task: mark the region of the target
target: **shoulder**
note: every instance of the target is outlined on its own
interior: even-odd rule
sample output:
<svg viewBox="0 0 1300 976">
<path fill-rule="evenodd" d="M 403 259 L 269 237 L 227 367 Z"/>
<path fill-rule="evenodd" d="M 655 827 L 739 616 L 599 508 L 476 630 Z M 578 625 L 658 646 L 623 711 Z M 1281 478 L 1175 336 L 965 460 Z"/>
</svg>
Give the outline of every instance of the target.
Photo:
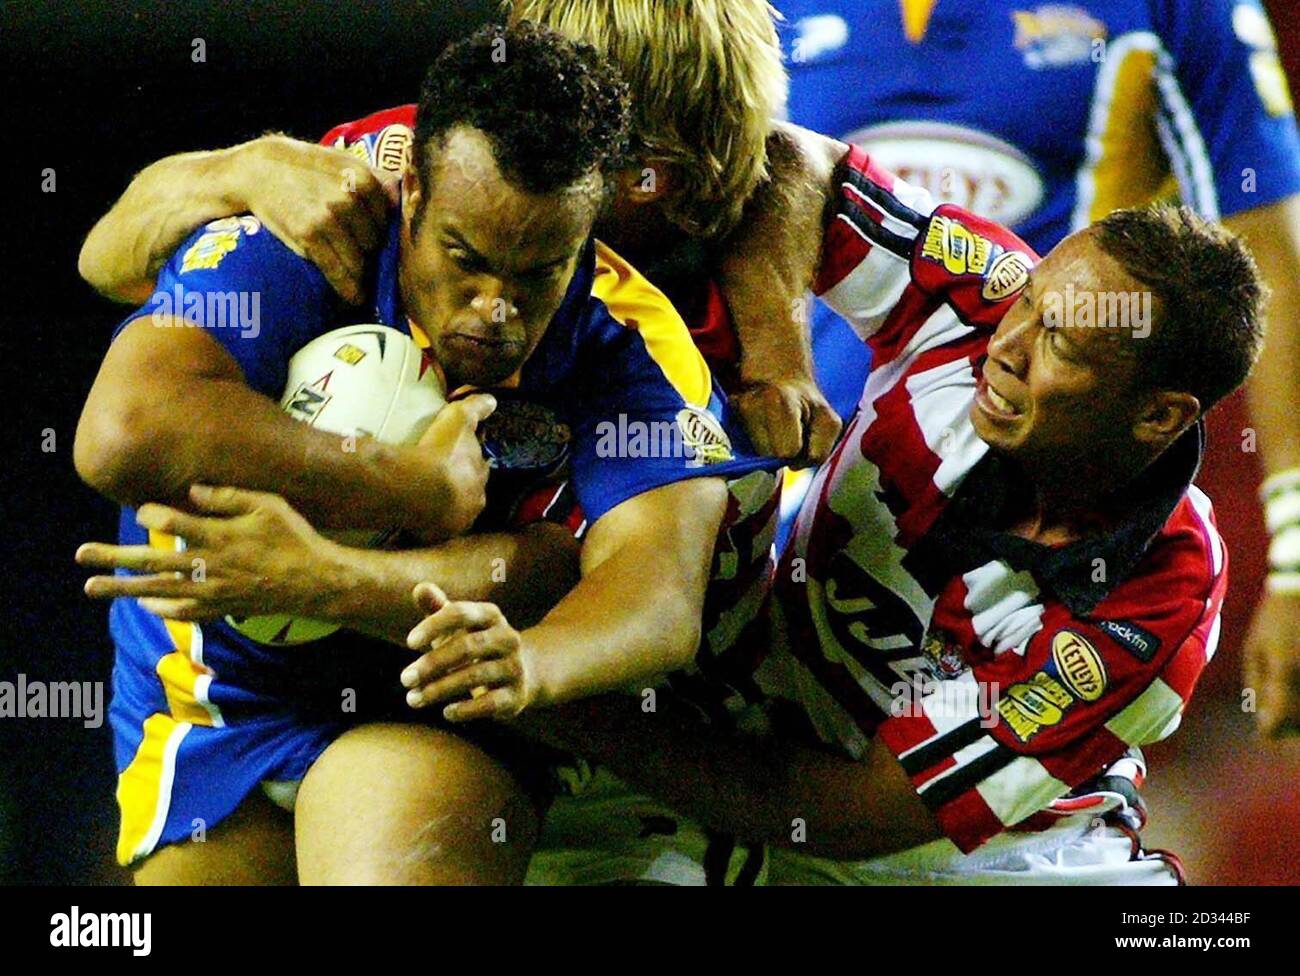
<svg viewBox="0 0 1300 976">
<path fill-rule="evenodd" d="M 349 151 L 370 165 L 385 171 L 397 173 L 403 170 L 413 143 L 416 112 L 415 104 L 408 104 L 378 112 L 334 127 L 321 138 L 320 144 Z"/>
<path fill-rule="evenodd" d="M 683 319 L 669 299 L 628 262 L 603 243 L 596 241 L 594 247 L 594 264 L 588 309 L 592 339 L 602 345 L 619 347 L 623 352 L 619 359 L 624 368 L 668 384 L 689 404 L 702 407 L 709 403 L 712 385 L 710 372 Z"/>
<path fill-rule="evenodd" d="M 960 317 L 971 324 L 995 327 L 1027 283 L 1030 271 L 1039 259 L 1034 250 L 1011 230 L 957 206 L 945 204 L 935 208 L 924 228 L 912 257 L 912 275 L 918 286 L 926 291 L 946 298 Z"/>
</svg>

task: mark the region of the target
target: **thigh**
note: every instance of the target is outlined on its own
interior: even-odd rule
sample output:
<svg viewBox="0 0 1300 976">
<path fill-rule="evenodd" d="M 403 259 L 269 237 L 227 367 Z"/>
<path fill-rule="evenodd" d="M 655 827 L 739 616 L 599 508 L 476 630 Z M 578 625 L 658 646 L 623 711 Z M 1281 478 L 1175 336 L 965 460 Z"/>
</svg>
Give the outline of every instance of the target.
<svg viewBox="0 0 1300 976">
<path fill-rule="evenodd" d="M 532 800 L 514 777 L 485 752 L 455 734 L 426 726 L 393 723 L 365 725 L 348 731 L 329 746 L 309 770 L 298 793 L 295 811 L 299 879 L 304 884 L 483 884 L 521 883 L 537 832 L 537 816 Z"/>
<path fill-rule="evenodd" d="M 207 831 L 203 839 L 170 844 L 159 849 L 134 871 L 136 885 L 293 885 L 296 881 L 293 822 L 291 817 L 273 804 L 258 790 L 249 795 L 231 815 Z"/>
</svg>

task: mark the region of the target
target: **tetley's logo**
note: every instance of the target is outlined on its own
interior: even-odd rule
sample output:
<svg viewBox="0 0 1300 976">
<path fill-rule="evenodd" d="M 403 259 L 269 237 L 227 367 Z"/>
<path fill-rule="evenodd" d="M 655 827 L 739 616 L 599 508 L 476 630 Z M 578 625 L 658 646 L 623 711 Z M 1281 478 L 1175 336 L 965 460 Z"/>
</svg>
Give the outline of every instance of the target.
<svg viewBox="0 0 1300 976">
<path fill-rule="evenodd" d="M 1062 630 L 1053 637 L 1052 656 L 1060 679 L 1073 694 L 1084 702 L 1095 702 L 1100 698 L 1107 685 L 1107 673 L 1101 656 L 1091 643 L 1078 633 L 1070 630 Z"/>
</svg>

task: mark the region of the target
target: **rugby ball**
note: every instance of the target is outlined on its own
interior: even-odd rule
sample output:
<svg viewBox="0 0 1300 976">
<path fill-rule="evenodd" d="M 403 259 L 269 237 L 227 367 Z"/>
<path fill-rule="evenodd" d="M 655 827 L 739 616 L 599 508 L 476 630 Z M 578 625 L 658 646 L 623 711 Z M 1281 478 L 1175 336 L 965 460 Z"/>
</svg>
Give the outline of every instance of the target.
<svg viewBox="0 0 1300 976">
<path fill-rule="evenodd" d="M 290 416 L 313 427 L 339 435 L 342 450 L 353 437 L 368 436 L 389 444 L 415 444 L 447 401 L 440 372 L 430 366 L 412 337 L 385 325 L 350 325 L 327 333 L 306 344 L 291 358 L 280 407 Z M 258 643 L 276 646 L 299 644 L 323 638 L 339 629 L 337 624 L 286 615 L 263 615 L 241 618 L 227 616 L 226 621 L 235 630 Z M 390 533 L 362 530 L 330 532 L 330 537 L 351 546 L 379 545 Z"/>
</svg>

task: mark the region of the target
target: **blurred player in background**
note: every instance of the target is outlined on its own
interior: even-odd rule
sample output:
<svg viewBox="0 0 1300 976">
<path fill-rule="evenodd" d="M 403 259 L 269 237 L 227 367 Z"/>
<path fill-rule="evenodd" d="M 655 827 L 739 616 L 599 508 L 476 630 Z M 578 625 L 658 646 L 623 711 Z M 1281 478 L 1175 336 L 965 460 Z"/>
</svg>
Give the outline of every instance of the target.
<svg viewBox="0 0 1300 976">
<path fill-rule="evenodd" d="M 1259 727 L 1267 733 L 1300 726 L 1300 408 L 1294 380 L 1300 368 L 1300 152 L 1291 100 L 1270 24 L 1257 0 L 1085 0 L 1068 3 L 1011 2 L 1007 0 L 784 0 L 778 4 L 788 23 L 782 35 L 791 74 L 789 116 L 793 121 L 866 147 L 880 164 L 936 195 L 1010 227 L 1040 253 L 1116 208 L 1177 197 L 1209 219 L 1220 219 L 1249 245 L 1271 290 L 1269 346 L 1248 389 L 1267 476 L 1264 488 L 1267 524 L 1273 535 L 1268 583 L 1246 645 L 1247 684 L 1259 691 Z M 819 379 L 837 411 L 846 418 L 856 407 L 871 357 L 844 322 L 821 307 L 814 318 L 814 353 Z"/>
</svg>

